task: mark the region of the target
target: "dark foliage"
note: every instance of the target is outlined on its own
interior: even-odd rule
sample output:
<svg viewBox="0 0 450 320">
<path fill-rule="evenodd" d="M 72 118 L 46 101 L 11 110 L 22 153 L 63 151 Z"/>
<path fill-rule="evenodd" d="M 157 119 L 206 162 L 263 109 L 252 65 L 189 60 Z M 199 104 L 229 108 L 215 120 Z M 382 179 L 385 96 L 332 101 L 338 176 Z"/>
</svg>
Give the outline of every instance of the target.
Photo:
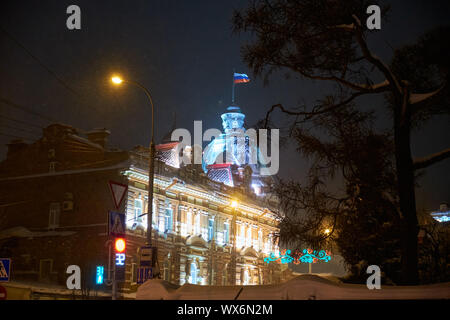
<svg viewBox="0 0 450 320">
<path fill-rule="evenodd" d="M 384 273 L 383 280 L 387 282 L 395 282 L 399 281 L 400 265 L 400 219 L 395 188 L 395 176 L 392 155 L 392 139 L 389 135 L 373 133 L 370 122 L 370 114 L 359 112 L 352 107 L 346 107 L 314 118 L 310 130 L 297 128 L 291 134 L 291 138 L 295 140 L 299 151 L 313 160 L 313 164 L 310 170 L 308 180 L 305 184 L 291 182 L 279 181 L 276 190 L 281 200 L 280 215 L 280 240 L 284 243 L 300 247 L 304 242 L 316 248 L 326 246 L 343 257 L 351 274 L 349 281 L 360 281 L 367 278 L 366 271 L 367 266 L 372 264 L 379 265 Z M 330 178 L 341 174 L 343 183 L 339 189 L 344 191 L 331 192 L 327 186 Z M 317 132 L 320 132 L 323 138 L 319 138 Z M 330 232 L 324 233 L 327 228 Z"/>
<path fill-rule="evenodd" d="M 390 180 L 390 188 L 396 191 L 390 195 L 397 195 L 400 221 L 401 257 L 403 284 L 418 284 L 418 256 L 417 237 L 419 229 L 416 209 L 415 188 L 416 171 L 450 157 L 450 148 L 421 159 L 413 159 L 411 149 L 411 130 L 433 116 L 449 112 L 448 89 L 448 28 L 437 29 L 424 35 L 416 44 L 398 50 L 391 65 L 383 61 L 369 48 L 368 41 L 371 31 L 366 29 L 367 7 L 379 3 L 375 1 L 352 0 L 252 0 L 247 9 L 236 13 L 233 20 L 235 32 L 250 32 L 254 37 L 252 42 L 243 46 L 242 51 L 244 59 L 256 75 L 262 75 L 266 81 L 273 71 L 279 69 L 296 73 L 307 79 L 324 81 L 334 83 L 335 93 L 327 95 L 314 106 L 298 106 L 287 108 L 280 104 L 271 105 L 263 124 L 269 126 L 271 113 L 277 109 L 295 119 L 289 133 L 298 132 L 302 137 L 303 145 L 299 148 L 303 152 L 308 152 L 308 148 L 325 161 L 333 162 L 342 169 L 344 178 L 348 180 L 349 172 L 340 164 L 341 158 L 329 158 L 336 156 L 333 144 L 320 143 L 315 135 L 304 134 L 301 129 L 305 124 L 327 115 L 339 116 L 339 111 L 363 96 L 383 93 L 386 97 L 386 109 L 379 111 L 383 113 L 390 110 L 392 114 L 392 150 L 394 170 L 389 173 L 395 176 Z M 332 174 L 335 168 L 315 166 L 316 173 L 310 179 L 308 196 L 322 212 L 330 211 L 330 202 L 336 208 L 344 205 L 346 199 L 331 199 L 324 189 L 323 170 L 329 170 L 328 175 Z M 384 203 L 376 204 L 379 193 L 377 181 L 370 181 L 373 191 L 367 193 L 378 210 L 385 211 Z M 311 233 L 313 228 L 322 223 L 321 219 L 311 218 L 311 225 L 303 231 Z M 364 172 L 361 167 L 358 174 L 351 173 L 350 178 L 363 178 Z M 285 189 L 281 196 L 288 199 L 292 197 L 290 190 Z M 371 157 L 366 157 L 367 163 L 378 168 L 376 163 L 371 163 Z M 369 148 L 372 144 L 367 141 L 360 146 Z M 382 7 L 383 19 L 389 8 Z M 382 225 L 385 220 L 381 215 L 379 221 Z M 384 81 L 374 81 L 381 76 Z M 331 116 L 327 121 L 334 121 Z M 311 215 L 307 210 L 304 215 Z M 343 127 L 349 124 L 342 122 Z"/>
</svg>

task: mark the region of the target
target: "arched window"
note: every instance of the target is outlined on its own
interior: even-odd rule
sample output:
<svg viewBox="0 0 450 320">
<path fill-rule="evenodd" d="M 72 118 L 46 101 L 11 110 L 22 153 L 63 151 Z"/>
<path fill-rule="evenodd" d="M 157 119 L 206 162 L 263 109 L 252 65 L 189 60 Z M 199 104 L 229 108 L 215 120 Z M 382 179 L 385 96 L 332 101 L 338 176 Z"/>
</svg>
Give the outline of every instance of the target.
<svg viewBox="0 0 450 320">
<path fill-rule="evenodd" d="M 214 218 L 210 218 L 208 221 L 208 239 L 209 241 L 213 239 L 214 235 Z"/>
<path fill-rule="evenodd" d="M 197 284 L 198 276 L 198 270 L 197 266 L 195 262 L 192 262 L 190 268 L 190 283 L 193 284 Z"/>
<path fill-rule="evenodd" d="M 229 242 L 229 223 L 228 221 L 224 223 L 223 238 L 223 242 L 226 244 L 230 243 Z"/>
<path fill-rule="evenodd" d="M 248 270 L 246 269 L 244 272 L 243 286 L 244 285 L 248 285 L 249 283 L 249 281 L 250 279 Z"/>
<path fill-rule="evenodd" d="M 134 201 L 134 222 L 142 222 L 142 218 L 143 204 L 142 200 L 140 198 L 140 194 L 138 199 L 137 197 Z"/>
<path fill-rule="evenodd" d="M 165 222 L 164 224 L 165 228 L 164 232 L 173 230 L 172 229 L 173 221 L 173 211 L 170 205 L 171 204 L 167 204 L 167 207 L 165 211 L 165 215 L 164 220 L 165 218 Z"/>
</svg>

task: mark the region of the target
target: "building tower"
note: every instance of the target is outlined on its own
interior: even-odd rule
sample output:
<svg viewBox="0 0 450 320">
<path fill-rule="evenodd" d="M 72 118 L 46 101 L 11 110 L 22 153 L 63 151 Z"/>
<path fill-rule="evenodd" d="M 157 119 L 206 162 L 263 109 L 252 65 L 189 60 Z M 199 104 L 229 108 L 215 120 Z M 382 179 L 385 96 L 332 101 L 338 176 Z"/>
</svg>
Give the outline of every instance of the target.
<svg viewBox="0 0 450 320">
<path fill-rule="evenodd" d="M 258 160 L 263 158 L 257 145 L 257 138 L 255 129 L 246 130 L 244 126 L 245 115 L 237 105 L 232 105 L 226 108 L 226 112 L 221 115 L 223 129 L 222 133 L 208 144 L 204 151 L 202 165 L 203 170 L 210 179 L 223 183 L 229 186 L 243 186 L 246 188 L 253 188 L 255 192 L 262 189 L 263 183 L 259 174 L 260 166 Z"/>
</svg>

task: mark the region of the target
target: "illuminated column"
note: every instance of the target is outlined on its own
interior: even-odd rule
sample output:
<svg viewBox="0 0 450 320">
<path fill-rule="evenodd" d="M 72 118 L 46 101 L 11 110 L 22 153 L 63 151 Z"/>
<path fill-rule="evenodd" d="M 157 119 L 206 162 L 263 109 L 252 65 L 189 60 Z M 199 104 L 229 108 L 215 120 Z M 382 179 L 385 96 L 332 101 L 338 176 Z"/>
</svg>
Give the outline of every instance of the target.
<svg viewBox="0 0 450 320">
<path fill-rule="evenodd" d="M 199 236 L 197 235 L 201 234 L 201 220 L 202 216 L 200 211 L 198 211 L 195 213 L 194 228 L 194 235 Z"/>
<path fill-rule="evenodd" d="M 252 245 L 252 240 L 253 242 L 252 235 L 252 227 L 249 223 L 249 225 L 247 225 L 246 236 L 246 245 L 247 247 L 251 247 Z"/>
<path fill-rule="evenodd" d="M 186 215 L 186 227 L 187 235 L 191 235 L 192 233 L 192 225 L 193 215 L 192 210 L 191 208 L 187 208 Z"/>
<path fill-rule="evenodd" d="M 177 202 L 178 203 L 174 204 L 174 211 L 173 216 L 175 221 L 175 230 L 177 235 L 180 235 L 181 229 L 181 215 L 180 204 Z"/>
<path fill-rule="evenodd" d="M 262 233 L 263 235 L 262 229 L 263 228 L 259 228 L 258 231 L 258 250 L 263 250 L 263 240 Z"/>
</svg>

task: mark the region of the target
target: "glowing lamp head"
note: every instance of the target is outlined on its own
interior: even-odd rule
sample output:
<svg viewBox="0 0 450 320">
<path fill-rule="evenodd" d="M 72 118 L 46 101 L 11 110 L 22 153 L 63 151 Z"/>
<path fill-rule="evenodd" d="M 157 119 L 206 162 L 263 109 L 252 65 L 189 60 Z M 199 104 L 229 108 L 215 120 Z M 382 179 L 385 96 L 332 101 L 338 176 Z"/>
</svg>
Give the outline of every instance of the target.
<svg viewBox="0 0 450 320">
<path fill-rule="evenodd" d="M 113 76 L 111 79 L 111 80 L 113 83 L 118 85 L 122 83 L 124 81 L 118 76 Z"/>
<path fill-rule="evenodd" d="M 234 199 L 231 203 L 231 207 L 233 208 L 237 208 L 238 206 L 238 202 L 235 200 Z"/>
<path fill-rule="evenodd" d="M 126 247 L 126 243 L 124 239 L 123 238 L 119 238 L 115 240 L 115 248 L 116 252 L 121 253 L 123 253 L 125 251 Z"/>
<path fill-rule="evenodd" d="M 327 236 L 331 231 L 331 230 L 327 228 L 327 229 L 324 230 L 324 232 Z"/>
</svg>

